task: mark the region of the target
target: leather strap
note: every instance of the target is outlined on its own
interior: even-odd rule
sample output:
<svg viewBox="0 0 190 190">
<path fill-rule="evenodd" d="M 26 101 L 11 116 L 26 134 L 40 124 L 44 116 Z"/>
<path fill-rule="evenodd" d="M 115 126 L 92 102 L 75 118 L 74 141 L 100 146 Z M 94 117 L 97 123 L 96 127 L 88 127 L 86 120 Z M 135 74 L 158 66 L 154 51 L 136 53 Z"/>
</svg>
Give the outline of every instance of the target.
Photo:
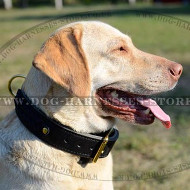
<svg viewBox="0 0 190 190">
<path fill-rule="evenodd" d="M 36 106 L 32 104 L 31 100 L 29 99 L 23 91 L 19 89 L 15 98 L 15 109 L 18 117 L 23 124 L 28 130 L 45 143 L 55 148 L 75 155 L 86 158 L 92 159 L 96 154 L 103 141 L 104 138 L 109 131 L 99 134 L 87 134 L 79 133 L 73 130 L 69 127 L 62 124 L 52 118 L 49 117 Z M 112 133 L 109 135 L 109 139 L 104 151 L 100 156 L 101 159 L 107 156 L 111 150 L 114 144 L 117 140 L 119 136 L 118 130 L 114 128 Z M 44 129 L 46 129 L 46 134 L 44 134 Z"/>
</svg>

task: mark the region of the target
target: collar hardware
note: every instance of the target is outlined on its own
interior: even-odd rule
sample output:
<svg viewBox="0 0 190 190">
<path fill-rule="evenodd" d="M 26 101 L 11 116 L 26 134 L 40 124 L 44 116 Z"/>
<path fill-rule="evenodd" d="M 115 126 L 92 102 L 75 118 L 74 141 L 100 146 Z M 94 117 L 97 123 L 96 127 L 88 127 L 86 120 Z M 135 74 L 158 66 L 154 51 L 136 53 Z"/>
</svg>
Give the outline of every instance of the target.
<svg viewBox="0 0 190 190">
<path fill-rule="evenodd" d="M 44 127 L 42 130 L 42 131 L 44 135 L 48 135 L 49 133 L 49 128 Z"/>
<path fill-rule="evenodd" d="M 12 88 L 12 84 L 13 80 L 15 80 L 17 78 L 21 78 L 25 79 L 27 77 L 21 74 L 17 74 L 17 75 L 12 76 L 10 80 L 8 82 L 8 89 L 10 94 L 14 97 L 16 96 L 13 91 Z"/>
<path fill-rule="evenodd" d="M 109 140 L 109 136 L 111 133 L 113 129 L 113 127 L 104 138 L 103 141 L 100 146 L 97 152 L 92 161 L 94 163 L 96 163 L 100 156 L 100 155 L 104 153 L 104 151 L 105 147 Z"/>
</svg>

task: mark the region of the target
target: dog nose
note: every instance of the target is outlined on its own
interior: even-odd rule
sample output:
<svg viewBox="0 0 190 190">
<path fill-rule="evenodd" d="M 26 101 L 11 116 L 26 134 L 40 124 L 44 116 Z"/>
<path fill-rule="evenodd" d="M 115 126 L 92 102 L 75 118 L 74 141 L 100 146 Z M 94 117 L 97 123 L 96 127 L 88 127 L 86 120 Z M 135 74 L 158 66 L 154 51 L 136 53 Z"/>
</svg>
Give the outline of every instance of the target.
<svg viewBox="0 0 190 190">
<path fill-rule="evenodd" d="M 169 68 L 170 75 L 171 75 L 174 80 L 178 80 L 182 73 L 183 68 L 182 65 L 174 62 L 173 61 Z"/>
</svg>

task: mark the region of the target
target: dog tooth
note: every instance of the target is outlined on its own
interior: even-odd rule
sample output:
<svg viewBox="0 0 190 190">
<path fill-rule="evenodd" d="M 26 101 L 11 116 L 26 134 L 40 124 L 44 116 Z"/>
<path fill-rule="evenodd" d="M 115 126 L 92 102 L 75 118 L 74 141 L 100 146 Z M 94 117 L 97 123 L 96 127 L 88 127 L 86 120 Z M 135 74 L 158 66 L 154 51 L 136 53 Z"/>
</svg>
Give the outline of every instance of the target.
<svg viewBox="0 0 190 190">
<path fill-rule="evenodd" d="M 124 98 L 120 98 L 120 102 L 124 102 L 126 101 L 122 99 Z"/>
<path fill-rule="evenodd" d="M 143 111 L 143 113 L 147 115 L 149 114 L 150 110 L 149 108 Z"/>
<path fill-rule="evenodd" d="M 118 95 L 116 91 L 112 91 L 114 92 L 111 92 L 112 97 L 114 98 L 118 98 Z"/>
</svg>

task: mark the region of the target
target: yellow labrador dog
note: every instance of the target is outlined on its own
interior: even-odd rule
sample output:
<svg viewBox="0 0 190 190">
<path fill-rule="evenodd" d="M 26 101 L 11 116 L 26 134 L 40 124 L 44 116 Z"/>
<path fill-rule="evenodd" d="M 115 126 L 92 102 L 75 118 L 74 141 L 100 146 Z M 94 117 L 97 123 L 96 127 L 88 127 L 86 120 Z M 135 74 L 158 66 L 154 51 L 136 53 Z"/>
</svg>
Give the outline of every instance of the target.
<svg viewBox="0 0 190 190">
<path fill-rule="evenodd" d="M 104 23 L 96 21 L 84 21 L 70 24 L 59 29 L 51 35 L 34 58 L 32 67 L 17 97 L 26 101 L 24 105 L 18 105 L 16 111 L 12 111 L 0 124 L 0 189 L 5 190 L 113 190 L 112 175 L 112 157 L 109 153 L 113 144 L 110 140 L 110 134 L 116 118 L 122 119 L 134 124 L 149 124 L 153 123 L 155 117 L 161 121 L 165 127 L 171 127 L 170 118 L 154 101 L 146 96 L 167 91 L 175 87 L 182 72 L 182 66 L 164 58 L 146 53 L 136 48 L 129 37 L 116 29 Z M 58 105 L 46 104 L 48 105 L 40 104 L 33 106 L 34 97 L 50 99 L 60 97 Z M 76 98 L 84 98 L 87 97 L 95 97 L 96 105 L 76 104 L 75 106 Z M 90 152 L 88 145 L 94 144 L 99 146 L 91 147 L 92 155 Z M 41 126 L 41 120 L 47 123 L 47 126 Z M 64 101 L 67 96 L 67 102 L 63 105 L 59 102 Z M 129 102 L 132 100 L 133 104 Z"/>
</svg>

